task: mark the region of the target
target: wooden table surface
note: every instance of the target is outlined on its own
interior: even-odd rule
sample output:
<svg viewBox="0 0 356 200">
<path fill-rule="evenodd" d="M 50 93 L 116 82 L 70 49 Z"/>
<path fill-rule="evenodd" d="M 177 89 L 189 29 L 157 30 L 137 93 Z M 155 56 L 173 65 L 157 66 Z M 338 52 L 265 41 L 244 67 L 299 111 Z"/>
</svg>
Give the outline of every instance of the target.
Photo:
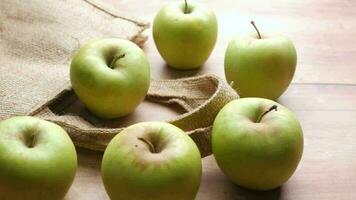
<svg viewBox="0 0 356 200">
<path fill-rule="evenodd" d="M 255 20 L 261 32 L 272 29 L 282 32 L 287 35 L 294 41 L 298 54 L 298 63 L 296 73 L 292 84 L 282 97 L 278 101 L 288 107 L 296 113 L 300 120 L 304 131 L 305 145 L 303 157 L 299 166 L 292 178 L 280 188 L 267 192 L 254 192 L 243 189 L 231 183 L 218 168 L 213 156 L 209 156 L 203 159 L 203 173 L 201 185 L 196 200 L 255 199 L 301 199 L 305 200 L 328 199 L 356 199 L 356 61 L 356 1 L 348 0 L 268 0 L 257 0 L 243 1 L 229 0 L 219 1 L 205 0 L 204 2 L 215 10 L 219 24 L 219 34 L 217 44 L 210 58 L 200 70 L 184 72 L 176 71 L 168 68 L 163 61 L 156 49 L 151 36 L 151 30 L 148 30 L 149 39 L 144 47 L 151 63 L 153 78 L 160 79 L 176 78 L 211 73 L 224 77 L 223 63 L 224 53 L 229 40 L 235 35 L 243 31 L 254 31 L 249 24 L 250 20 Z M 102 200 L 108 199 L 100 175 L 100 165 L 103 154 L 82 149 L 78 149 L 79 159 L 79 166 L 76 178 L 66 198 L 78 200 L 98 199 Z M 159 8 L 169 1 L 166 0 L 150 0 L 145 3 L 139 0 L 105 0 L 110 4 L 125 14 L 151 21 Z M 138 107 L 137 113 L 141 113 L 132 121 L 160 120 L 177 115 L 176 111 L 151 103 L 145 102 Z"/>
</svg>

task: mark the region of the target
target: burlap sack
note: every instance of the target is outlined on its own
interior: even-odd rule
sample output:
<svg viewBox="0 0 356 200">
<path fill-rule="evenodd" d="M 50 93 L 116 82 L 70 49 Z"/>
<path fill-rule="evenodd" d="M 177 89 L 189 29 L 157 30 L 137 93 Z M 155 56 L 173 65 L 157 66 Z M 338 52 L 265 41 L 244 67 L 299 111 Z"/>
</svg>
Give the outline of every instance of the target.
<svg viewBox="0 0 356 200">
<path fill-rule="evenodd" d="M 72 54 L 80 45 L 90 39 L 104 37 L 118 37 L 130 39 L 140 45 L 147 39 L 141 35 L 147 24 L 119 16 L 116 11 L 107 9 L 102 3 L 92 0 L 70 0 L 66 1 L 46 0 L 1 0 L 0 6 L 0 120 L 18 115 L 33 115 L 57 123 L 67 130 L 74 142 L 78 146 L 95 150 L 104 150 L 108 142 L 124 128 L 111 128 L 103 127 L 100 119 L 92 120 L 87 116 L 74 113 L 61 113 L 61 106 L 71 104 L 78 99 L 69 86 L 69 65 Z M 206 75 L 198 77 L 175 80 L 152 80 L 148 95 L 147 100 L 165 104 L 169 106 L 177 105 L 184 109 L 185 113 L 173 119 L 167 121 L 181 128 L 189 134 L 197 144 L 203 157 L 211 154 L 210 133 L 212 123 L 219 110 L 228 102 L 238 97 L 236 93 L 222 80 L 214 76 Z"/>
<path fill-rule="evenodd" d="M 118 13 L 106 11 L 106 7 L 98 1 L 90 0 L 68 0 L 64 1 L 52 0 L 0 0 L 0 102 L 0 120 L 15 115 L 25 115 L 38 108 L 44 104 L 69 86 L 68 66 L 72 53 L 82 44 L 94 38 L 109 37 L 117 37 L 129 39 L 139 44 L 144 42 L 146 39 L 141 37 L 141 32 L 145 30 L 148 25 L 131 19 L 122 18 Z"/>
</svg>

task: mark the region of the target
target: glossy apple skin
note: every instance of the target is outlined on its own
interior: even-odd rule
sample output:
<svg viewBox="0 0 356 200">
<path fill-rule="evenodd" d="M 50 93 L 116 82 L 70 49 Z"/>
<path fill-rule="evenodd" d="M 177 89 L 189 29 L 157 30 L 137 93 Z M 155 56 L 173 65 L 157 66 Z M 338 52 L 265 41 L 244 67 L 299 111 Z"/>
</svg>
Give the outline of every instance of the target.
<svg viewBox="0 0 356 200">
<path fill-rule="evenodd" d="M 219 113 L 214 121 L 212 133 L 212 149 L 217 162 L 221 170 L 235 183 L 246 188 L 257 190 L 269 190 L 280 186 L 290 178 L 296 169 L 301 158 L 303 150 L 303 135 L 301 126 L 293 113 L 285 107 L 271 100 L 260 98 L 242 98 L 228 103 Z M 277 111 L 271 111 L 263 117 L 260 123 L 255 123 L 259 115 L 274 105 L 277 105 Z"/>
<path fill-rule="evenodd" d="M 176 69 L 185 70 L 198 68 L 205 63 L 214 48 L 217 38 L 218 28 L 216 16 L 212 10 L 202 5 L 189 1 L 188 2 L 188 6 L 189 14 L 184 14 L 184 1 L 179 1 L 165 6 L 158 12 L 154 20 L 153 27 L 153 35 L 154 41 L 159 52 L 168 65 Z"/>
<path fill-rule="evenodd" d="M 112 200 L 136 200 L 140 199 L 151 200 L 193 200 L 197 193 L 200 183 L 202 170 L 200 153 L 196 145 L 191 138 L 180 129 L 170 124 L 161 122 L 143 122 L 131 126 L 125 129 L 112 139 L 104 153 L 101 171 L 104 184 L 107 192 Z M 146 143 L 137 138 L 145 138 L 150 141 L 155 146 L 159 153 L 152 153 L 149 149 Z"/>
<path fill-rule="evenodd" d="M 70 138 L 60 126 L 37 118 L 25 116 L 27 117 L 16 117 L 4 120 L 0 122 L 0 199 L 19 200 L 58 200 L 63 199 L 70 187 L 74 179 L 77 167 L 77 158 L 75 148 Z M 31 134 L 35 135 L 33 142 L 33 147 L 28 147 Z"/>
<path fill-rule="evenodd" d="M 225 76 L 228 83 L 234 82 L 233 87 L 239 94 L 242 97 L 257 97 L 266 98 L 274 100 L 281 96 L 288 86 L 293 78 L 295 72 L 297 60 L 297 54 L 294 45 L 288 38 L 276 35 L 278 36 L 266 36 L 261 39 L 251 36 L 241 37 L 237 37 L 230 42 L 226 50 L 224 63 L 225 71 Z"/>
<path fill-rule="evenodd" d="M 102 118 L 114 118 L 124 116 L 132 112 L 146 96 L 149 87 L 150 79 L 150 67 L 149 62 L 144 52 L 135 44 L 128 40 L 113 38 L 95 40 L 83 46 L 75 55 L 72 61 L 70 71 L 70 78 L 73 89 L 81 101 L 86 105 L 88 109 L 96 115 Z M 123 57 L 113 62 L 114 58 L 124 55 Z"/>
</svg>

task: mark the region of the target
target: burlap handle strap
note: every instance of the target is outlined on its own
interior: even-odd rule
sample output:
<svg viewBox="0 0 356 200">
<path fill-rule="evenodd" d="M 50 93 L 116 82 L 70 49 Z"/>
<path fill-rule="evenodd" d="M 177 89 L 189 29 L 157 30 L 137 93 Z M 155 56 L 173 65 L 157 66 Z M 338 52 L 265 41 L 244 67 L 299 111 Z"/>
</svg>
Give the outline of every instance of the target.
<svg viewBox="0 0 356 200">
<path fill-rule="evenodd" d="M 151 85 L 146 100 L 169 105 L 175 104 L 183 108 L 186 112 L 173 119 L 166 121 L 183 129 L 195 142 L 199 148 L 203 157 L 211 154 L 211 150 L 210 135 L 211 127 L 215 117 L 219 111 L 225 104 L 234 99 L 239 98 L 234 90 L 221 79 L 212 75 L 202 75 L 204 76 L 172 80 L 152 80 Z M 33 112 L 32 115 L 54 122 L 65 128 L 70 135 L 73 141 L 77 146 L 95 150 L 103 151 L 110 140 L 124 128 L 97 128 L 81 116 L 72 114 L 58 115 L 53 112 L 48 105 L 44 107 Z M 56 98 L 67 95 L 74 95 L 72 90 L 68 89 Z"/>
</svg>

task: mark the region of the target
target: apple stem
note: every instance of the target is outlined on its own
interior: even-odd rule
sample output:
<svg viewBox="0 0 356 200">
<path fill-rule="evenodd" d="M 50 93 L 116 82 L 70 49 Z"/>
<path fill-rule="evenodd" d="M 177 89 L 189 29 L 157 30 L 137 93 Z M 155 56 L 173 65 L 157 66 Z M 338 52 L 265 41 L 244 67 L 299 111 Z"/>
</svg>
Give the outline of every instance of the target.
<svg viewBox="0 0 356 200">
<path fill-rule="evenodd" d="M 32 134 L 31 134 L 27 140 L 27 145 L 29 148 L 33 148 L 35 146 L 36 140 L 36 134 L 34 133 Z"/>
<path fill-rule="evenodd" d="M 185 5 L 184 12 L 186 15 L 188 12 L 188 5 L 187 0 L 183 0 L 185 1 Z"/>
<path fill-rule="evenodd" d="M 232 87 L 234 86 L 234 81 L 231 81 L 229 85 Z"/>
<path fill-rule="evenodd" d="M 254 21 L 251 21 L 251 23 L 254 27 L 257 32 L 259 39 L 262 39 L 261 35 L 257 27 L 256 26 Z"/>
<path fill-rule="evenodd" d="M 125 57 L 125 53 L 122 54 L 118 56 L 114 56 L 114 57 L 111 62 L 110 67 L 111 68 L 113 69 L 114 67 L 114 65 L 116 62 L 118 60 Z"/>
<path fill-rule="evenodd" d="M 259 116 L 256 122 L 257 123 L 259 123 L 266 114 L 273 110 L 277 111 L 277 105 L 274 105 L 272 106 L 266 111 Z"/>
<path fill-rule="evenodd" d="M 151 142 L 144 138 L 140 137 L 141 138 L 137 138 L 147 144 L 149 148 L 151 153 L 157 153 L 157 152 L 154 146 Z"/>
</svg>

